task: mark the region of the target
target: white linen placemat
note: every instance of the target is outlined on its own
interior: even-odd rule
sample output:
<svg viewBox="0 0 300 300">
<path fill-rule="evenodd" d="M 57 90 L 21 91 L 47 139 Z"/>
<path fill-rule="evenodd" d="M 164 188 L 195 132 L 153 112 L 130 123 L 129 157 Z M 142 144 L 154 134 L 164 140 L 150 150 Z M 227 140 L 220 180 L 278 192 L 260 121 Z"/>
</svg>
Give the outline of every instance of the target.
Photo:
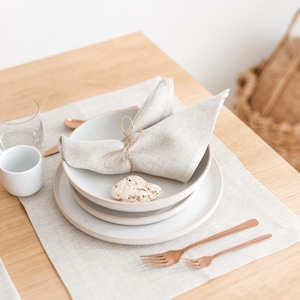
<svg viewBox="0 0 300 300">
<path fill-rule="evenodd" d="M 211 279 L 225 274 L 246 264 L 290 246 L 300 241 L 300 219 L 286 208 L 244 168 L 238 159 L 214 136 L 211 144 L 214 158 L 218 161 L 224 177 L 224 191 L 219 205 L 214 213 L 203 225 L 186 235 L 171 241 L 154 245 L 140 246 L 132 246 L 120 245 L 102 241 L 87 235 L 70 224 L 62 215 L 56 205 L 53 193 L 53 177 L 60 160 L 59 154 L 44 159 L 44 184 L 42 190 L 35 195 L 20 199 L 27 212 L 30 219 L 45 250 L 73 299 L 170 299 L 206 282 Z M 88 118 L 110 110 L 141 104 L 161 78 L 157 77 L 131 87 L 71 104 L 43 114 L 46 140 L 43 146 L 43 151 L 55 144 L 62 133 L 67 135 L 71 132 L 61 124 L 66 117 Z M 196 257 L 207 254 L 212 254 L 217 251 L 266 233 L 272 233 L 273 237 L 269 240 L 251 247 L 219 257 L 217 262 L 202 270 L 191 270 L 182 262 L 166 268 L 151 268 L 144 266 L 139 256 L 183 247 L 193 242 L 241 223 L 252 218 L 257 218 L 261 224 L 256 227 L 189 250 L 184 257 Z M 176 99 L 179 109 L 182 105 Z"/>
<path fill-rule="evenodd" d="M 21 299 L 19 294 L 9 275 L 5 266 L 1 258 L 0 259 L 0 299 L 3 300 L 19 300 Z"/>
</svg>

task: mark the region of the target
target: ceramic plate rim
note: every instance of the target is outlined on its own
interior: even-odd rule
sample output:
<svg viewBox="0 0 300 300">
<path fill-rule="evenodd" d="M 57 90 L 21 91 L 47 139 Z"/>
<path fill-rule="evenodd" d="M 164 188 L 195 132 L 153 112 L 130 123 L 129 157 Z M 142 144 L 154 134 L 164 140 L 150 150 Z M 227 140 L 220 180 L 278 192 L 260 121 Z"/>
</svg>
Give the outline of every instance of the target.
<svg viewBox="0 0 300 300">
<path fill-rule="evenodd" d="M 107 208 L 127 212 L 143 212 L 161 209 L 181 201 L 195 190 L 200 183 L 205 177 L 209 171 L 212 161 L 212 154 L 209 145 L 208 150 L 208 162 L 204 170 L 199 178 L 192 184 L 187 188 L 180 192 L 172 196 L 166 197 L 162 199 L 158 198 L 150 202 L 142 202 L 138 203 L 122 202 L 117 200 L 109 199 L 103 199 L 95 198 L 89 193 L 79 187 L 68 177 L 70 182 L 76 190 L 86 197 L 89 200 L 97 204 Z M 133 174 L 141 176 L 147 176 L 154 177 L 147 174 L 142 174 L 135 172 L 130 174 Z M 128 174 L 125 176 L 130 176 Z"/>
<path fill-rule="evenodd" d="M 208 155 L 207 164 L 205 169 L 197 180 L 187 188 L 176 194 L 175 195 L 163 198 L 158 198 L 150 202 L 142 202 L 138 203 L 122 202 L 117 200 L 111 199 L 106 199 L 98 198 L 82 189 L 71 179 L 68 177 L 69 180 L 75 189 L 83 195 L 89 200 L 97 204 L 107 208 L 127 212 L 142 212 L 155 210 L 163 208 L 179 202 L 193 192 L 200 183 L 205 177 L 209 171 L 212 161 L 212 155 L 211 148 L 209 145 L 206 152 Z M 124 176 L 135 175 L 143 176 L 156 177 L 151 175 L 138 173 L 137 171 L 132 173 L 124 174 Z M 62 165 L 66 164 L 64 161 Z"/>
<path fill-rule="evenodd" d="M 82 195 L 80 195 L 86 199 L 82 200 L 78 194 L 81 194 L 70 184 L 69 186 L 74 199 L 81 207 L 83 209 L 95 217 L 103 220 L 109 222 L 122 225 L 129 225 L 127 226 L 136 225 L 143 225 L 150 224 L 161 221 L 170 217 L 181 211 L 183 209 L 192 201 L 195 196 L 197 189 L 181 201 L 174 204 L 172 208 L 168 209 L 160 213 L 142 217 L 136 217 L 132 216 L 131 218 L 118 216 L 109 215 L 104 212 L 99 212 L 94 208 L 90 206 L 85 201 L 91 202 L 96 205 L 96 204 L 88 199 Z M 133 214 L 137 214 L 140 212 L 130 212 Z M 149 211 L 154 213 L 156 211 Z M 98 205 L 100 207 L 102 205 Z"/>
<path fill-rule="evenodd" d="M 87 227 L 87 224 L 82 224 L 75 220 L 73 216 L 68 212 L 60 201 L 58 193 L 56 189 L 59 173 L 60 168 L 58 167 L 55 173 L 53 184 L 53 189 L 56 203 L 59 209 L 66 219 L 78 229 L 95 238 L 109 242 L 120 244 L 129 245 L 146 245 L 164 242 L 174 239 L 183 235 L 193 230 L 198 227 L 206 221 L 212 214 L 215 210 L 219 204 L 223 190 L 223 176 L 219 165 L 214 158 L 210 170 L 214 167 L 217 174 L 219 183 L 217 195 L 209 209 L 205 214 L 198 219 L 192 223 L 182 228 L 178 229 L 178 228 L 173 232 L 166 234 L 159 235 L 155 237 L 145 237 L 137 239 L 135 238 L 125 238 L 113 236 L 103 233 L 98 233 L 95 229 Z M 177 216 L 181 214 L 189 208 L 189 205 L 185 209 L 174 216 L 160 222 L 148 225 L 136 226 L 140 228 L 144 226 L 156 226 L 156 224 L 163 224 L 163 222 L 172 222 Z M 108 223 L 90 215 L 81 208 L 74 200 L 74 202 L 78 207 L 81 211 L 81 213 L 85 213 L 87 217 L 97 219 L 98 221 Z M 114 226 L 125 227 L 133 228 L 132 226 L 120 225 L 114 224 L 110 224 Z M 200 192 L 200 187 L 198 193 Z"/>
</svg>

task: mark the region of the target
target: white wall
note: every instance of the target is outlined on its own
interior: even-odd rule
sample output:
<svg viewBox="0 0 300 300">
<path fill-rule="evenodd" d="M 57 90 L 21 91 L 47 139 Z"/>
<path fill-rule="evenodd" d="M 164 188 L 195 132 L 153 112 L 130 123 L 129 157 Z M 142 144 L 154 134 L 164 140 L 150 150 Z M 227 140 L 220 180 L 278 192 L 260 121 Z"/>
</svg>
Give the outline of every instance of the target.
<svg viewBox="0 0 300 300">
<path fill-rule="evenodd" d="M 137 31 L 142 31 L 154 42 L 197 80 L 208 88 L 212 93 L 216 93 L 225 88 L 229 88 L 233 91 L 226 103 L 231 108 L 234 95 L 236 78 L 238 74 L 269 55 L 283 35 L 294 13 L 300 6 L 300 1 L 295 0 L 163 0 L 28 0 L 0 0 L 0 69 L 6 68 L 109 39 L 125 34 Z"/>
</svg>

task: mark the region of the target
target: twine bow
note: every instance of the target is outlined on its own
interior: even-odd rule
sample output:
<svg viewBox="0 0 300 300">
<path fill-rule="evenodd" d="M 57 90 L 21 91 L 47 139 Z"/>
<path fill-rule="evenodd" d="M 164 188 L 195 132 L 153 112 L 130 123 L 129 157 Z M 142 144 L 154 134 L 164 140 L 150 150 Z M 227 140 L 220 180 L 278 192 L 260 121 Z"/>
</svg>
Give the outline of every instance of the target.
<svg viewBox="0 0 300 300">
<path fill-rule="evenodd" d="M 128 116 L 124 116 L 121 121 L 121 127 L 123 135 L 124 136 L 121 141 L 122 141 L 124 145 L 122 149 L 114 151 L 108 154 L 107 157 L 104 162 L 104 167 L 108 169 L 112 169 L 118 165 L 121 160 L 128 160 L 130 164 L 130 171 L 134 170 L 133 169 L 133 162 L 129 152 L 130 147 L 138 141 L 143 130 L 141 129 L 140 129 L 135 136 L 133 120 Z M 110 165 L 108 165 L 108 161 L 116 155 L 117 155 L 117 159 Z M 129 125 L 126 131 L 125 128 L 125 121 L 127 120 L 129 121 Z"/>
</svg>

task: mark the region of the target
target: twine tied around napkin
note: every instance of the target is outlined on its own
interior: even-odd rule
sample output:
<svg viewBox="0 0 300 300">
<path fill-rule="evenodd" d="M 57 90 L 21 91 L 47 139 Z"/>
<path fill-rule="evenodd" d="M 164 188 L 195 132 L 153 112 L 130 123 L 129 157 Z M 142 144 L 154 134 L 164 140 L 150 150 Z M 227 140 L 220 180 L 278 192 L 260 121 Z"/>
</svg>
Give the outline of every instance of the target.
<svg viewBox="0 0 300 300">
<path fill-rule="evenodd" d="M 116 151 L 113 152 L 108 154 L 106 160 L 105 158 L 104 166 L 109 169 L 113 169 L 120 161 L 122 159 L 128 160 L 130 164 L 130 171 L 132 171 L 133 167 L 133 162 L 129 152 L 130 147 L 138 140 L 143 131 L 141 128 L 138 132 L 139 134 L 134 137 L 136 138 L 133 138 L 134 128 L 133 120 L 128 116 L 124 116 L 121 121 L 121 129 L 124 136 L 122 140 L 124 144 L 124 145 L 123 149 Z M 115 161 L 112 165 L 109 165 L 108 162 L 110 158 L 114 158 L 116 155 L 117 157 Z M 126 131 L 124 124 L 125 120 L 129 120 L 130 123 L 128 128 Z"/>
<path fill-rule="evenodd" d="M 78 140 L 62 136 L 60 140 L 60 150 L 63 159 L 70 167 L 86 169 L 103 174 L 123 174 L 134 171 L 186 182 L 190 179 L 205 153 L 211 138 L 215 123 L 224 102 L 229 93 L 228 89 L 217 95 L 173 114 L 174 87 L 172 78 L 163 78 L 138 111 L 132 121 L 131 131 L 127 132 L 129 139 L 121 140 L 108 139 L 95 141 Z M 111 158 L 116 154 L 120 155 L 111 165 L 107 163 L 107 158 Z"/>
</svg>

